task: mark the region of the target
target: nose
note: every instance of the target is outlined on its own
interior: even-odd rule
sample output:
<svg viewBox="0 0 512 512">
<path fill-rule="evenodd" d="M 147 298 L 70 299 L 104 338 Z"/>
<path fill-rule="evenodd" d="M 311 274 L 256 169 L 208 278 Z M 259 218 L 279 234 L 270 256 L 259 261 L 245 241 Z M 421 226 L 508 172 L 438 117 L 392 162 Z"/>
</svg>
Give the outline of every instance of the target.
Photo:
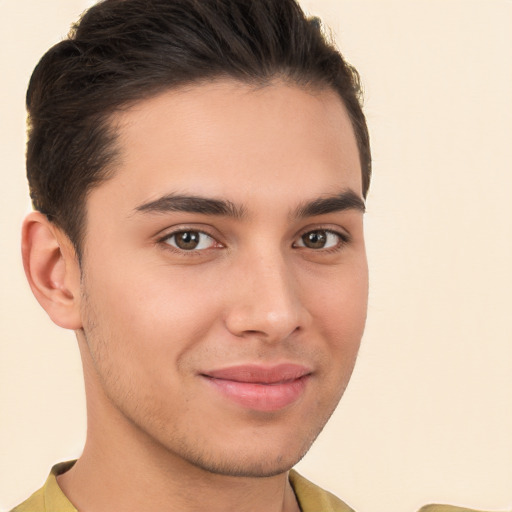
<svg viewBox="0 0 512 512">
<path fill-rule="evenodd" d="M 272 257 L 260 255 L 241 265 L 240 271 L 233 274 L 232 294 L 225 320 L 226 327 L 235 336 L 244 338 L 255 337 L 267 342 L 278 342 L 286 339 L 306 326 L 309 315 L 300 298 L 300 287 L 289 266 L 279 254 Z"/>
</svg>

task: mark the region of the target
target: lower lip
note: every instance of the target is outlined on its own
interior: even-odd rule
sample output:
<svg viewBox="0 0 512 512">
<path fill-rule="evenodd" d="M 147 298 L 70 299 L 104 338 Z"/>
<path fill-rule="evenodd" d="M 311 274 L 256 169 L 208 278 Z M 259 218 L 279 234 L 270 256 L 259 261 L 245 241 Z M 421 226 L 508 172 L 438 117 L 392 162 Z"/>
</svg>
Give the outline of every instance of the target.
<svg viewBox="0 0 512 512">
<path fill-rule="evenodd" d="M 268 412 L 276 411 L 286 408 L 298 400 L 304 392 L 309 376 L 306 375 L 294 380 L 280 383 L 266 384 L 250 383 L 207 377 L 208 381 L 222 394 L 235 403 L 245 408 L 259 411 Z"/>
</svg>

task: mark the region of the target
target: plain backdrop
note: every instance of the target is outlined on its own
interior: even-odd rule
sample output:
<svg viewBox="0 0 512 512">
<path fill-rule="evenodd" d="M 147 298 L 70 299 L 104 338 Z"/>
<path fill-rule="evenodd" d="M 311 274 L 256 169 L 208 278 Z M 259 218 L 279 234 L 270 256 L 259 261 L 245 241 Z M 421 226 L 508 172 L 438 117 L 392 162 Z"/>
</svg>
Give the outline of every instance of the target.
<svg viewBox="0 0 512 512">
<path fill-rule="evenodd" d="M 366 220 L 371 282 L 368 324 L 353 379 L 336 413 L 298 470 L 344 499 L 359 512 L 412 512 L 428 502 L 451 503 L 489 510 L 512 510 L 512 1 L 503 0 L 303 0 L 306 11 L 321 17 L 331 28 L 344 55 L 360 70 L 366 91 L 366 111 L 372 138 L 374 170 Z M 0 225 L 0 510 L 7 510 L 42 485 L 53 463 L 79 456 L 86 431 L 81 367 L 73 334 L 53 326 L 30 293 L 23 274 L 19 253 L 19 227 L 29 205 L 24 172 L 25 119 L 24 96 L 29 74 L 44 51 L 67 33 L 70 24 L 89 3 L 84 0 L 0 0 Z"/>
</svg>

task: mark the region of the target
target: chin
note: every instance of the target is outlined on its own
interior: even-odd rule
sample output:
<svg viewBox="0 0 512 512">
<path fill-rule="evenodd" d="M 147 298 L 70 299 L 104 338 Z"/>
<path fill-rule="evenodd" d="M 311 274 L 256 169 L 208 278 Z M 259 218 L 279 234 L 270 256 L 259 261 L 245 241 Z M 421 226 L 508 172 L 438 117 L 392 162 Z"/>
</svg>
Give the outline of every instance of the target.
<svg viewBox="0 0 512 512">
<path fill-rule="evenodd" d="M 258 457 L 253 457 L 224 459 L 223 461 L 208 459 L 207 457 L 189 461 L 197 467 L 211 474 L 234 477 L 247 478 L 267 478 L 282 474 L 288 471 L 303 457 L 304 453 L 297 457 L 289 458 L 285 458 L 281 456 L 270 458 L 261 459 L 261 455 Z"/>
<path fill-rule="evenodd" d="M 235 477 L 254 478 L 261 478 L 272 477 L 287 472 L 305 456 L 319 432 L 303 432 L 287 429 L 286 437 L 280 433 L 267 431 L 265 436 L 256 432 L 248 433 L 241 439 L 235 440 L 228 434 L 214 446 L 189 446 L 180 453 L 173 452 L 183 460 L 195 467 L 211 474 Z"/>
</svg>

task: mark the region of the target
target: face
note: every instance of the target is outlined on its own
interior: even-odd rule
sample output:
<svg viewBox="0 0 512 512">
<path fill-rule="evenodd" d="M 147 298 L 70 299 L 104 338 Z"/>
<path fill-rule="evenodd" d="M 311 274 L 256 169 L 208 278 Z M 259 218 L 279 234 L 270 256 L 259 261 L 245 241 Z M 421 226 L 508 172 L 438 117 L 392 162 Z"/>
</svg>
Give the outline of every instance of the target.
<svg viewBox="0 0 512 512">
<path fill-rule="evenodd" d="M 78 334 L 86 371 L 89 412 L 115 436 L 116 429 L 137 432 L 137 439 L 149 440 L 172 458 L 210 472 L 233 475 L 267 476 L 288 470 L 305 453 L 337 405 L 351 374 L 365 323 L 367 294 L 367 270 L 362 223 L 361 173 L 356 142 L 347 113 L 337 95 L 329 90 L 312 92 L 280 83 L 257 89 L 232 81 L 220 81 L 165 93 L 137 105 L 114 120 L 119 129 L 120 164 L 113 177 L 92 190 L 87 201 L 87 227 L 83 265 L 81 310 L 83 329 Z"/>
</svg>

